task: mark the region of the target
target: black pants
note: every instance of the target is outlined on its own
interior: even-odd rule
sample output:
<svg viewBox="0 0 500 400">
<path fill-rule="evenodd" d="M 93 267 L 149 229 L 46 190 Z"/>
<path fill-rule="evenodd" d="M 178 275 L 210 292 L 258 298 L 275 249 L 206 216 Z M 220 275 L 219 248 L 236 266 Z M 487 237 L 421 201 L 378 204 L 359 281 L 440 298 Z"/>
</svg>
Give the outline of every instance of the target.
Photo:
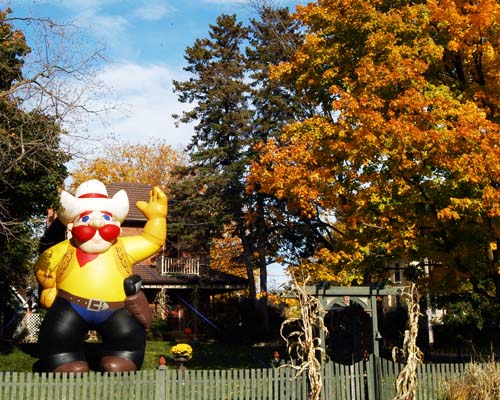
<svg viewBox="0 0 500 400">
<path fill-rule="evenodd" d="M 45 316 L 40 329 L 38 342 L 40 351 L 40 369 L 44 371 L 51 371 L 64 364 L 75 361 L 86 361 L 83 349 L 84 338 L 89 330 L 95 330 L 102 336 L 102 356 L 116 356 L 130 359 L 136 365 L 137 369 L 141 368 L 144 358 L 146 339 L 146 332 L 144 328 L 125 308 L 117 310 L 105 321 L 95 326 L 85 321 L 73 308 L 67 300 L 57 297 L 54 303 Z"/>
</svg>

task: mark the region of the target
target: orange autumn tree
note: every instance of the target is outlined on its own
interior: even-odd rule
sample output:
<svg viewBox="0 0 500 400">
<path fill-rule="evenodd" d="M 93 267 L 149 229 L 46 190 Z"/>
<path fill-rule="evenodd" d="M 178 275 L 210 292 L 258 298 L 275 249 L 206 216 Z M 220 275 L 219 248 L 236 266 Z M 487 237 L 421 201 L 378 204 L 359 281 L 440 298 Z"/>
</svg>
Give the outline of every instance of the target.
<svg viewBox="0 0 500 400">
<path fill-rule="evenodd" d="M 150 138 L 146 143 L 136 144 L 128 142 L 118 142 L 105 148 L 103 155 L 92 160 L 82 160 L 71 174 L 71 188 L 75 188 L 81 183 L 92 177 L 100 180 L 106 184 L 117 182 L 146 183 L 152 185 L 158 185 L 167 191 L 172 181 L 174 168 L 188 164 L 184 153 L 175 149 L 164 141 Z"/>
<path fill-rule="evenodd" d="M 243 278 L 247 277 L 246 269 L 243 260 L 242 262 L 243 247 L 240 239 L 235 232 L 236 228 L 235 224 L 229 224 L 224 227 L 224 231 L 220 237 L 214 238 L 212 240 L 210 248 L 210 268 L 222 272 Z"/>
<path fill-rule="evenodd" d="M 344 284 L 376 281 L 384 277 L 389 260 L 404 259 L 408 261 L 428 258 L 435 262 L 431 287 L 436 293 L 459 293 L 474 292 L 497 307 L 500 302 L 498 244 L 500 237 L 500 86 L 500 6 L 495 0 L 453 1 L 320 0 L 297 8 L 295 16 L 307 30 L 305 43 L 296 51 L 292 61 L 275 66 L 273 76 L 295 82 L 296 88 L 316 104 L 317 115 L 285 126 L 279 138 L 260 144 L 260 160 L 253 164 L 249 185 L 286 200 L 291 214 L 320 227 L 321 240 L 316 241 L 315 251 L 302 261 L 304 268 L 318 279 L 329 279 Z"/>
</svg>

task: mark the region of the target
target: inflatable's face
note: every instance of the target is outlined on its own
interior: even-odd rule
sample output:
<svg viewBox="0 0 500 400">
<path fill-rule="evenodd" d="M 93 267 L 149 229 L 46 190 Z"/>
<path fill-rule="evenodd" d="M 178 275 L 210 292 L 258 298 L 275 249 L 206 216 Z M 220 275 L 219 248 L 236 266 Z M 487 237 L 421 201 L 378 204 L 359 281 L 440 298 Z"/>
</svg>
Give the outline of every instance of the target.
<svg viewBox="0 0 500 400">
<path fill-rule="evenodd" d="M 86 253 L 95 254 L 102 253 L 108 250 L 121 233 L 120 223 L 114 219 L 111 213 L 104 211 L 86 211 L 81 214 L 68 227 L 71 231 L 72 236 L 77 246 Z"/>
</svg>

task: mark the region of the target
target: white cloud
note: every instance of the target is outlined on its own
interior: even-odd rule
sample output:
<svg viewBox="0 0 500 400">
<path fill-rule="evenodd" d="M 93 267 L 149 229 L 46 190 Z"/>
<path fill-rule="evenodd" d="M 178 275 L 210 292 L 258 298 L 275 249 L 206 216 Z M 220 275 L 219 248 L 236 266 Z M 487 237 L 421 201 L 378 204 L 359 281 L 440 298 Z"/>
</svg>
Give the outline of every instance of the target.
<svg viewBox="0 0 500 400">
<path fill-rule="evenodd" d="M 116 50 L 121 50 L 125 55 L 132 51 L 129 47 L 127 39 L 129 24 L 127 18 L 121 15 L 108 15 L 95 13 L 94 9 L 88 9 L 75 16 L 75 24 L 80 27 L 82 27 L 93 35 L 96 41 L 109 48 L 113 48 Z"/>
<path fill-rule="evenodd" d="M 113 64 L 104 69 L 98 78 L 107 84 L 110 90 L 110 95 L 100 101 L 104 103 L 119 105 L 117 110 L 108 112 L 106 119 L 109 131 L 120 140 L 139 143 L 151 138 L 161 138 L 176 148 L 185 146 L 189 141 L 193 133 L 192 126 L 183 124 L 177 129 L 171 114 L 180 113 L 189 106 L 177 102 L 177 96 L 173 91 L 172 79 L 182 80 L 186 78 L 177 73 L 177 77 L 168 67 L 161 65 L 141 65 L 129 63 L 130 64 Z M 104 127 L 93 126 L 95 136 L 99 137 L 105 134 Z"/>
<path fill-rule="evenodd" d="M 227 5 L 236 4 L 247 4 L 248 2 L 248 0 L 204 0 L 205 3 L 220 4 L 229 4 Z"/>
<path fill-rule="evenodd" d="M 176 11 L 174 7 L 169 6 L 163 2 L 146 2 L 143 6 L 139 7 L 133 11 L 133 15 L 134 15 L 144 20 L 149 21 L 154 21 L 160 19 L 167 14 Z"/>
<path fill-rule="evenodd" d="M 51 1 L 55 4 L 68 9 L 74 10 L 78 10 L 92 8 L 96 9 L 103 8 L 119 4 L 129 3 L 133 4 L 137 3 L 137 0 L 76 0 L 60 0 L 58 1 Z M 148 0 L 143 0 L 146 2 Z"/>
<path fill-rule="evenodd" d="M 104 11 L 102 10 L 114 10 L 115 13 L 118 12 L 122 15 L 126 16 L 126 15 L 138 17 L 145 20 L 158 20 L 171 11 L 175 10 L 174 6 L 168 5 L 168 1 L 164 0 L 84 0 L 64 0 L 60 2 L 61 6 L 73 11 L 75 14 L 82 13 L 89 13 L 98 15 Z"/>
<path fill-rule="evenodd" d="M 77 23 L 89 28 L 99 37 L 110 38 L 116 38 L 112 40 L 114 41 L 122 36 L 129 24 L 127 20 L 124 16 L 118 15 L 113 16 L 101 14 L 94 14 L 92 9 L 78 15 L 77 19 Z"/>
<path fill-rule="evenodd" d="M 122 60 L 136 58 L 141 50 L 133 47 L 133 36 L 138 32 L 135 32 L 141 24 L 160 20 L 170 13 L 174 13 L 176 9 L 164 0 L 70 0 L 64 0 L 59 4 L 66 9 L 73 23 L 92 35 L 99 46 L 110 49 L 115 58 Z"/>
</svg>

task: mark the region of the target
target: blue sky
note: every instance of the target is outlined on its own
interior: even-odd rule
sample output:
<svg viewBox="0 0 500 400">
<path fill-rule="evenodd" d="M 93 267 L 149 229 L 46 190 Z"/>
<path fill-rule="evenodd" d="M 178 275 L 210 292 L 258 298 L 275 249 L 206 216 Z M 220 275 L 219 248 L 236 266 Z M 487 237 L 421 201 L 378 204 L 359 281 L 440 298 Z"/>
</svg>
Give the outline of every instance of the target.
<svg viewBox="0 0 500 400">
<path fill-rule="evenodd" d="M 7 0 L 0 0 L 0 4 L 12 7 L 14 17 L 48 17 L 58 23 L 70 23 L 77 27 L 84 37 L 88 48 L 104 49 L 103 54 L 109 60 L 99 68 L 97 78 L 106 84 L 108 90 L 94 100 L 97 109 L 103 104 L 117 106 L 116 110 L 106 114 L 103 120 L 87 121 L 87 128 L 96 139 L 111 134 L 121 141 L 139 142 L 149 138 L 161 138 L 177 148 L 185 147 L 192 135 L 192 126 L 182 125 L 177 129 L 171 116 L 190 106 L 177 103 L 177 95 L 172 92 L 172 80 L 184 80 L 188 77 L 183 70 L 185 49 L 193 44 L 195 39 L 208 37 L 209 24 L 214 24 L 217 16 L 223 13 L 237 14 L 241 21 L 256 14 L 249 1 L 221 0 Z M 299 0 L 275 0 L 271 3 L 277 6 L 289 6 L 292 10 Z M 98 152 L 99 142 L 92 145 L 97 147 L 89 152 Z"/>
</svg>

